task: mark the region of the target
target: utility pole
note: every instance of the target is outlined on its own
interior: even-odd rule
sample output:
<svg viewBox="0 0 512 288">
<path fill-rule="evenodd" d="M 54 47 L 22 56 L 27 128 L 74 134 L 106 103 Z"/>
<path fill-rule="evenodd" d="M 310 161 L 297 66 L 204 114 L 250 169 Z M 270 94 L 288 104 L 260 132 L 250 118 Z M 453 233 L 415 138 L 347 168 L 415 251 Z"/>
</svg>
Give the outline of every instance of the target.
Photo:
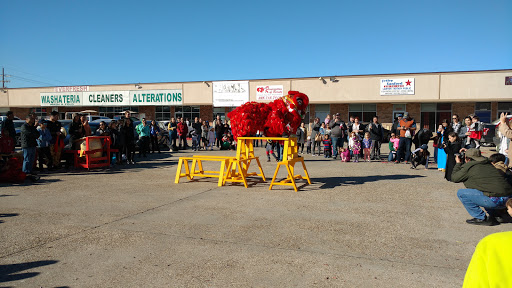
<svg viewBox="0 0 512 288">
<path fill-rule="evenodd" d="M 5 71 L 3 66 L 2 68 L 2 90 L 3 92 L 7 92 L 7 90 L 5 90 L 5 83 L 10 82 L 12 81 L 6 80 L 5 81 L 5 77 L 9 77 L 9 75 L 5 75 Z"/>
<path fill-rule="evenodd" d="M 2 90 L 5 94 L 6 90 L 5 83 L 10 82 L 9 80 L 5 80 L 5 77 L 9 77 L 9 75 L 6 75 L 4 71 L 4 68 L 2 67 Z"/>
</svg>

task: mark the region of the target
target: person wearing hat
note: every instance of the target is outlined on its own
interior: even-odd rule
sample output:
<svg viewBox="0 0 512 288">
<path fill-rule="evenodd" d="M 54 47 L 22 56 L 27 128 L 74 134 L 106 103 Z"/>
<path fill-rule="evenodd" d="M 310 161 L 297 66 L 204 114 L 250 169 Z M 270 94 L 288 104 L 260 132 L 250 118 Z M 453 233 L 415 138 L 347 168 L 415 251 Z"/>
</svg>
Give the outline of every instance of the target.
<svg viewBox="0 0 512 288">
<path fill-rule="evenodd" d="M 492 164 L 490 160 L 482 156 L 480 150 L 475 148 L 466 149 L 465 156 L 466 163 L 463 164 L 460 154 L 456 156 L 456 164 L 452 171 L 451 181 L 457 183 L 463 182 L 466 188 L 457 190 L 457 196 L 468 212 L 474 218 L 465 221 L 469 224 L 491 226 L 500 224 L 496 219 L 497 214 L 496 210 L 505 208 L 506 201 L 512 197 L 512 187 L 505 178 Z M 486 208 L 488 215 L 483 211 L 480 207 Z"/>
<path fill-rule="evenodd" d="M 55 111 L 51 112 L 50 120 L 47 124 L 47 128 L 50 133 L 52 138 L 50 142 L 49 150 L 52 156 L 52 163 L 58 167 L 61 161 L 61 153 L 64 146 L 64 136 L 62 136 L 61 131 L 62 125 L 59 120 L 59 112 Z"/>
<path fill-rule="evenodd" d="M 331 129 L 332 153 L 332 159 L 336 159 L 338 152 L 339 148 L 342 148 L 344 143 L 345 137 L 345 132 L 347 129 L 345 122 L 340 119 L 340 114 L 336 113 L 334 117 L 335 118 L 331 120 L 329 124 L 329 128 Z"/>
<path fill-rule="evenodd" d="M 412 152 L 411 163 L 411 169 L 415 169 L 419 165 L 425 165 L 425 170 L 428 170 L 428 166 L 430 153 L 429 153 L 427 144 L 424 144 Z"/>
<path fill-rule="evenodd" d="M 400 137 L 399 146 L 397 153 L 397 158 L 395 163 L 398 164 L 403 159 L 407 164 L 411 157 L 411 153 L 412 139 L 414 135 L 414 131 L 416 130 L 416 123 L 414 119 L 410 116 L 408 112 L 405 112 L 403 118 L 399 122 L 397 129 L 399 132 Z"/>
<path fill-rule="evenodd" d="M 390 131 L 392 133 L 393 133 L 399 137 L 399 131 L 397 129 L 398 126 L 400 121 L 402 120 L 403 115 L 401 114 L 397 114 L 396 117 L 395 121 L 393 122 L 392 127 Z"/>
</svg>

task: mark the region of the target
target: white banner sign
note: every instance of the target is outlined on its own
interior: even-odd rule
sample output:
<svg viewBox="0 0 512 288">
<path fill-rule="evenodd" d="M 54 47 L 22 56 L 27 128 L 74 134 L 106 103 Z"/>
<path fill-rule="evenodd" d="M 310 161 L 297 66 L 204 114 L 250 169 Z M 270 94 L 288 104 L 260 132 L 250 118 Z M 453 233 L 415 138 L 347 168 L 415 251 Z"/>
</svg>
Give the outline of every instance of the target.
<svg viewBox="0 0 512 288">
<path fill-rule="evenodd" d="M 400 79 L 381 79 L 380 86 L 380 95 L 415 95 L 414 88 L 414 78 L 402 78 Z"/>
<path fill-rule="evenodd" d="M 83 106 L 130 106 L 130 102 L 129 91 L 93 91 L 89 92 L 83 92 Z"/>
<path fill-rule="evenodd" d="M 237 107 L 249 101 L 249 81 L 223 81 L 221 82 L 213 82 L 213 107 Z"/>
<path fill-rule="evenodd" d="M 256 100 L 259 101 L 273 101 L 283 96 L 284 94 L 283 89 L 283 85 L 269 85 L 265 86 L 257 86 L 256 93 Z"/>
<path fill-rule="evenodd" d="M 100 106 L 104 107 L 117 106 L 166 106 L 183 105 L 183 95 L 181 89 L 174 89 L 172 90 L 145 90 L 123 91 L 102 91 L 80 92 L 60 92 L 52 93 L 48 92 L 40 93 L 40 102 L 42 107 L 55 106 Z"/>
</svg>

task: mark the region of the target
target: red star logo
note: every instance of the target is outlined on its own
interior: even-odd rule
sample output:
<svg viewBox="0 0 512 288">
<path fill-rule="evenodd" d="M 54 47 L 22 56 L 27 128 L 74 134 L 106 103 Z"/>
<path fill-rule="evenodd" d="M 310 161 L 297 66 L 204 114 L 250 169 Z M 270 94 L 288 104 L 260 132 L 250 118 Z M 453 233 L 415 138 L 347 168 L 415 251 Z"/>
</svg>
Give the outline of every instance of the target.
<svg viewBox="0 0 512 288">
<path fill-rule="evenodd" d="M 410 86 L 411 82 L 410 80 L 409 80 L 405 82 L 406 84 L 406 86 Z"/>
</svg>

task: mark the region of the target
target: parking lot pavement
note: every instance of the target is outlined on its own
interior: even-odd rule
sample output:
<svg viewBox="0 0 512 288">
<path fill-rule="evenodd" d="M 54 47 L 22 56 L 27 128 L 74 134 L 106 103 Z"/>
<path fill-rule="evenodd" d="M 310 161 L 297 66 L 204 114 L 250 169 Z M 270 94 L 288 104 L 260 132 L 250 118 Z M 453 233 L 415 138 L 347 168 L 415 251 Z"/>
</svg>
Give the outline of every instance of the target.
<svg viewBox="0 0 512 288">
<path fill-rule="evenodd" d="M 475 246 L 481 238 L 492 233 L 511 230 L 512 223 L 487 228 L 465 224 L 469 216 L 456 197 L 456 191 L 464 185 L 446 182 L 437 168 L 412 170 L 408 166 L 385 163 L 343 163 L 318 157 L 304 156 L 313 184 L 305 185 L 301 180 L 299 193 L 282 185 L 268 191 L 269 183 L 253 182 L 248 190 L 239 184 L 219 187 L 214 179 L 181 180 L 180 184 L 173 184 L 178 156 L 192 155 L 192 153 L 153 154 L 134 165 L 109 170 L 75 171 L 43 175 L 40 184 L 0 185 L 0 286 L 29 287 L 360 287 L 460 287 Z M 273 175 L 277 162 L 266 162 L 265 149 L 256 148 L 267 178 Z M 233 151 L 201 152 L 211 155 L 234 155 Z"/>
</svg>

